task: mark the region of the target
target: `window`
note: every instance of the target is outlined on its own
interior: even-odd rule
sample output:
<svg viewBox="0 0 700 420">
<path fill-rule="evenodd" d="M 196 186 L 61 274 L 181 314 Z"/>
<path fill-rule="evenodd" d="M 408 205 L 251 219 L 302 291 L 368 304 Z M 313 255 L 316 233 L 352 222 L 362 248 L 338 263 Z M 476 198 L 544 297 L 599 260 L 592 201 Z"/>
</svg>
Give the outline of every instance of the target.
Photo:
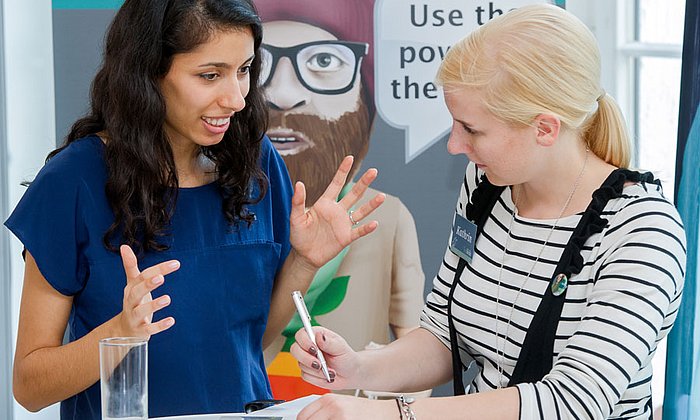
<svg viewBox="0 0 700 420">
<path fill-rule="evenodd" d="M 681 58 L 684 22 L 685 0 L 670 0 L 662 2 L 654 0 L 635 0 L 635 40 L 624 49 L 634 61 L 634 71 L 637 87 L 635 132 L 637 140 L 636 161 L 639 167 L 652 170 L 663 183 L 666 196 L 672 198 L 674 194 L 675 162 L 680 88 Z"/>
<path fill-rule="evenodd" d="M 662 2 L 655 0 L 625 0 L 618 2 L 617 25 L 617 97 L 624 98 L 620 102 L 629 123 L 634 144 L 633 166 L 653 172 L 662 182 L 666 196 L 672 199 L 674 195 L 675 160 L 680 87 L 681 57 L 684 22 L 685 0 L 670 0 Z"/>
<path fill-rule="evenodd" d="M 620 0 L 616 2 L 593 0 L 581 17 L 591 26 L 601 46 L 603 86 L 617 99 L 628 122 L 633 140 L 633 159 L 632 166 L 653 172 L 662 183 L 666 197 L 672 200 L 674 196 L 675 168 L 680 87 L 681 61 L 685 8 L 685 0 Z M 665 372 L 666 344 L 666 340 L 659 343 L 653 363 L 654 375 L 652 385 L 654 408 L 660 407 L 663 401 Z M 577 7 L 580 0 L 571 0 L 572 6 Z"/>
</svg>

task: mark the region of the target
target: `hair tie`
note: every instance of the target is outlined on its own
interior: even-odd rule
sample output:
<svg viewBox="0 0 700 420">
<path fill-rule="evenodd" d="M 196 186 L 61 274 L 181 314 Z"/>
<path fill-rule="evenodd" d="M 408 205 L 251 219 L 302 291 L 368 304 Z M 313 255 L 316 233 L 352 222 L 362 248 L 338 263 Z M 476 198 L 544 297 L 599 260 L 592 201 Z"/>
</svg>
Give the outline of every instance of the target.
<svg viewBox="0 0 700 420">
<path fill-rule="evenodd" d="M 602 90 L 600 94 L 596 99 L 596 102 L 598 102 L 606 96 L 606 91 L 604 90 Z"/>
</svg>

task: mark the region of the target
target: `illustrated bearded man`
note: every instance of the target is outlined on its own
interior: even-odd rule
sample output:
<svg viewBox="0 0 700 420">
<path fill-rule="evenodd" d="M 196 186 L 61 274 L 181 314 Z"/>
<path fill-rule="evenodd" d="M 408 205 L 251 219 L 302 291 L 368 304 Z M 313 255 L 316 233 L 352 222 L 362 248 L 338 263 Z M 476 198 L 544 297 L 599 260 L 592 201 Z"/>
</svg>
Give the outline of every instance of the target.
<svg viewBox="0 0 700 420">
<path fill-rule="evenodd" d="M 355 158 L 353 174 L 357 171 L 368 150 L 372 122 L 374 117 L 373 88 L 373 51 L 371 45 L 373 34 L 373 1 L 288 0 L 284 1 L 258 0 L 256 5 L 265 24 L 265 43 L 275 47 L 288 47 L 311 42 L 335 40 L 365 44 L 367 49 L 353 56 L 344 55 L 331 45 L 322 44 L 301 52 L 295 57 L 268 57 L 267 68 L 274 66 L 264 83 L 270 114 L 268 135 L 286 163 L 293 180 L 301 180 L 306 184 L 309 203 L 321 195 L 344 155 L 352 154 Z M 331 73 L 342 66 L 352 67 L 351 59 L 357 59 L 358 64 L 349 86 L 333 84 Z M 326 89 L 325 92 L 312 91 L 308 88 Z M 334 89 L 336 93 L 328 93 L 328 89 Z M 305 74 L 313 80 L 304 80 Z"/>
</svg>

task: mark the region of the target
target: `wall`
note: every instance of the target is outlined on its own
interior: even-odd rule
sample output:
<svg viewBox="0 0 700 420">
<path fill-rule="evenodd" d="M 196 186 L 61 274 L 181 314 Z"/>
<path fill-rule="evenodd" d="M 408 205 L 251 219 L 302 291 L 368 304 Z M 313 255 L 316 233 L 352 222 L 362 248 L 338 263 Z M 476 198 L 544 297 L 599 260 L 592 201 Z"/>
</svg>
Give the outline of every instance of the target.
<svg viewBox="0 0 700 420">
<path fill-rule="evenodd" d="M 4 60 L 6 125 L 3 125 L 3 133 L 6 139 L 6 153 L 4 162 L 7 175 L 2 177 L 1 187 L 8 200 L 8 207 L 2 211 L 14 208 L 24 191 L 20 182 L 31 178 L 42 165 L 45 157 L 55 144 L 53 57 L 51 6 L 50 0 L 4 0 L 3 5 L 3 42 Z M 22 245 L 13 236 L 9 243 L 9 268 L 3 263 L 3 270 L 10 273 L 10 287 L 11 303 L 8 310 L 4 305 L 0 316 L 5 320 L 9 311 L 12 347 L 15 341 L 24 264 L 21 258 Z M 13 401 L 9 414 L 0 411 L 0 418 L 19 420 L 58 419 L 57 405 L 35 414 L 29 413 Z M 8 217 L 7 213 L 0 215 L 3 221 Z M 8 359 L 2 358 L 7 365 Z M 8 232 L 3 228 L 4 236 Z"/>
<path fill-rule="evenodd" d="M 11 352 L 12 354 L 10 312 L 11 304 L 11 289 L 9 281 L 0 281 L 0 413 L 8 413 L 12 404 L 10 385 L 11 381 Z M 10 279 L 10 267 L 9 234 L 4 229 L 0 229 L 0 279 Z M 6 127 L 5 87 L 4 78 L 4 50 L 0 48 L 0 127 Z M 3 128 L 0 132 L 0 179 L 7 180 L 6 149 L 6 133 Z M 0 215 L 7 214 L 9 206 L 6 189 L 0 186 Z M 4 38 L 3 3 L 0 0 L 0 45 L 3 45 Z"/>
</svg>

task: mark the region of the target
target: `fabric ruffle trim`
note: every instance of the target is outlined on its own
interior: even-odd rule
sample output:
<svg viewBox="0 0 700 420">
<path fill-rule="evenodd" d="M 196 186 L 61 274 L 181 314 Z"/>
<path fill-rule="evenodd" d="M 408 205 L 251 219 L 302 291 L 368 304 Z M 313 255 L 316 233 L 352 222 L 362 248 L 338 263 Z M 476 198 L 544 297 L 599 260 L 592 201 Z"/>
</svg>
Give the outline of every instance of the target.
<svg viewBox="0 0 700 420">
<path fill-rule="evenodd" d="M 569 256 L 569 260 L 562 271 L 570 277 L 582 270 L 584 263 L 581 253 L 584 244 L 592 235 L 600 233 L 607 225 L 608 221 L 601 216 L 609 200 L 621 197 L 625 183 L 630 182 L 639 183 L 639 182 L 659 184 L 650 172 L 642 173 L 625 169 L 616 169 L 610 174 L 599 188 L 593 192 L 591 202 L 582 216 L 565 249 L 564 254 Z"/>
<path fill-rule="evenodd" d="M 482 216 L 478 212 L 479 208 L 485 208 L 481 203 L 484 201 L 484 197 L 489 197 L 494 189 L 503 188 L 501 187 L 497 187 L 490 183 L 485 174 L 481 174 L 480 181 L 476 188 L 473 190 L 470 202 L 468 202 L 465 208 L 465 215 L 470 220 L 475 222 Z M 490 207 L 487 211 L 491 211 Z"/>
</svg>

